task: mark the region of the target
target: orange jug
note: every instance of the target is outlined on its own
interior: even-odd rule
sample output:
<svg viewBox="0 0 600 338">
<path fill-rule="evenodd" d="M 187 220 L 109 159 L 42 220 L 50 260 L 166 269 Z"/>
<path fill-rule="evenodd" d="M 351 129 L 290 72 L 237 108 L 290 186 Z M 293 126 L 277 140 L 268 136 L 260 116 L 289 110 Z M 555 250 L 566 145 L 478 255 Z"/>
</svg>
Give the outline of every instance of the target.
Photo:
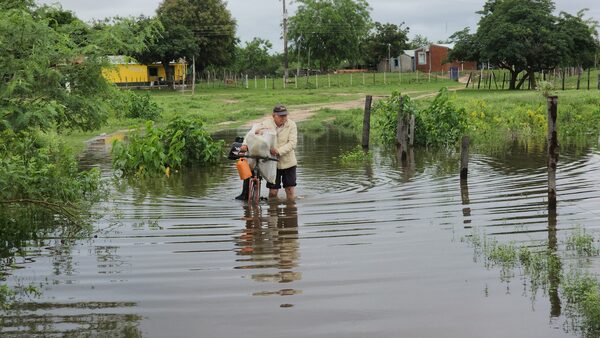
<svg viewBox="0 0 600 338">
<path fill-rule="evenodd" d="M 237 161 L 236 166 L 241 180 L 244 180 L 251 177 L 252 175 L 248 161 L 244 158 L 241 158 Z"/>
</svg>

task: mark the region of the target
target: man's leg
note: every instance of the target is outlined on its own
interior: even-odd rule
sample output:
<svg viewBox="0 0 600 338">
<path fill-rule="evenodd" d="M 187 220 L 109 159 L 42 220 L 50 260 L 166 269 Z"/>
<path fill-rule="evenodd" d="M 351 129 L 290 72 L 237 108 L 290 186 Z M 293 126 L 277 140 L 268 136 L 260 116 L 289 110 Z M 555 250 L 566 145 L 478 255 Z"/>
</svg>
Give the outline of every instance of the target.
<svg viewBox="0 0 600 338">
<path fill-rule="evenodd" d="M 234 198 L 237 200 L 247 200 L 248 196 L 249 183 L 250 179 L 245 179 L 243 182 L 243 188 L 241 194 Z"/>
<path fill-rule="evenodd" d="M 296 166 L 289 168 L 282 171 L 282 180 L 283 186 L 285 190 L 287 199 L 289 201 L 293 201 L 295 198 L 296 175 Z"/>
<path fill-rule="evenodd" d="M 269 198 L 276 198 L 278 193 L 278 189 L 269 189 Z"/>
<path fill-rule="evenodd" d="M 287 187 L 285 188 L 286 196 L 288 201 L 293 201 L 295 198 L 295 187 L 293 186 L 289 187 Z"/>
</svg>

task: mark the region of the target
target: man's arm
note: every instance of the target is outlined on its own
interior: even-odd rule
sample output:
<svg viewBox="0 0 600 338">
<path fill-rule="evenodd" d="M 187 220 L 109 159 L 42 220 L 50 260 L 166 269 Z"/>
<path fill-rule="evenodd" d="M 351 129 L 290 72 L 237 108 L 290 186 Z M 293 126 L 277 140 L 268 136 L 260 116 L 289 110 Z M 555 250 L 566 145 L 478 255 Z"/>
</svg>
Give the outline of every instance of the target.
<svg viewBox="0 0 600 338">
<path fill-rule="evenodd" d="M 290 131 L 288 140 L 284 145 L 280 147 L 275 149 L 276 150 L 278 154 L 276 155 L 282 156 L 295 150 L 297 143 L 297 127 L 295 123 L 294 123 L 290 125 Z"/>
</svg>

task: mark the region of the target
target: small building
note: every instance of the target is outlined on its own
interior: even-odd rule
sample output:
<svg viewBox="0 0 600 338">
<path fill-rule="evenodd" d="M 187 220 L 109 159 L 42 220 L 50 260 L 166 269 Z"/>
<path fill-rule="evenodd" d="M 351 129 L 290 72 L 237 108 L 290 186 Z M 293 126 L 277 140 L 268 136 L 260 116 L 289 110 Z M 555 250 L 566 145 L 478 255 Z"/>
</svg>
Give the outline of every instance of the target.
<svg viewBox="0 0 600 338">
<path fill-rule="evenodd" d="M 166 75 L 164 67 L 161 63 L 155 63 L 147 65 L 138 63 L 132 58 L 124 56 L 110 56 L 109 58 L 114 67 L 103 69 L 103 76 L 108 80 L 120 86 L 148 86 L 162 84 L 166 83 Z M 185 61 L 180 60 L 177 62 L 171 62 L 169 66 L 174 76 L 174 83 L 184 83 L 186 75 L 187 65 Z"/>
<path fill-rule="evenodd" d="M 414 50 L 404 50 L 401 55 L 393 57 L 389 60 L 389 64 L 387 59 L 381 60 L 377 66 L 378 72 L 411 72 L 415 71 L 414 56 Z"/>
<path fill-rule="evenodd" d="M 453 44 L 430 44 L 430 45 L 419 48 L 415 50 L 415 66 L 418 71 L 427 73 L 432 72 L 449 72 L 453 70 L 463 71 L 468 70 L 477 70 L 477 63 L 470 61 L 460 61 L 456 60 L 452 61 L 448 60 L 448 53 L 453 48 Z"/>
</svg>

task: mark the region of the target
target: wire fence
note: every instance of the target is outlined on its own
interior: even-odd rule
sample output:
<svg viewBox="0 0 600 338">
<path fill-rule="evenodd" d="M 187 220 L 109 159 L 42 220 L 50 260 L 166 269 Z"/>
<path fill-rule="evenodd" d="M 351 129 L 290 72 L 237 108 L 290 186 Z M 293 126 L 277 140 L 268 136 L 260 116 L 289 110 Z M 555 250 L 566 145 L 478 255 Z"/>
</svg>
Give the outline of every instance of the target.
<svg viewBox="0 0 600 338">
<path fill-rule="evenodd" d="M 570 67 L 566 68 L 560 68 L 535 73 L 535 81 L 530 77 L 524 74 L 520 74 L 516 80 L 515 85 L 521 85 L 515 89 L 525 90 L 531 90 L 542 81 L 551 83 L 554 90 L 600 90 L 600 70 L 591 68 L 587 69 L 582 69 L 575 67 Z M 510 72 L 501 70 L 480 70 L 469 72 L 467 81 L 466 88 L 478 90 L 505 90 L 509 89 L 509 82 L 511 78 Z"/>
<path fill-rule="evenodd" d="M 306 72 L 302 75 L 290 74 L 287 79 L 283 76 L 268 75 L 252 76 L 242 73 L 228 73 L 216 72 L 205 72 L 196 76 L 196 88 L 237 88 L 271 90 L 280 90 L 332 88 L 340 88 L 397 85 L 408 84 L 418 84 L 442 82 L 447 82 L 447 85 L 456 85 L 458 80 L 452 80 L 448 72 L 427 73 L 419 72 L 363 72 L 341 73 L 324 73 Z"/>
</svg>

